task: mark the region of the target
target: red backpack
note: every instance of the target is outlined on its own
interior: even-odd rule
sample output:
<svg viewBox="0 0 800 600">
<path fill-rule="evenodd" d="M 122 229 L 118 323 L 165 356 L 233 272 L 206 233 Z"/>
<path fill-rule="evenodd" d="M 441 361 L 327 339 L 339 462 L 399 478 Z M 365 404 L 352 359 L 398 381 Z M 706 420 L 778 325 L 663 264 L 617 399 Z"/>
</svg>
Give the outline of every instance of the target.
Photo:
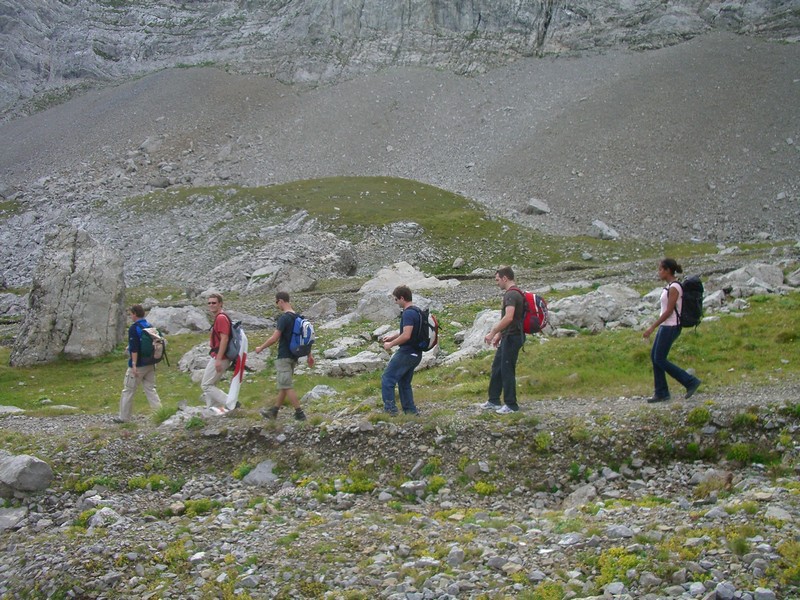
<svg viewBox="0 0 800 600">
<path fill-rule="evenodd" d="M 523 308 L 523 329 L 524 333 L 529 334 L 539 333 L 545 328 L 548 323 L 548 317 L 549 313 L 548 308 L 547 301 L 541 296 L 532 292 L 524 291 L 517 287 L 511 287 L 510 290 L 514 290 L 522 294 L 524 299 Z"/>
</svg>

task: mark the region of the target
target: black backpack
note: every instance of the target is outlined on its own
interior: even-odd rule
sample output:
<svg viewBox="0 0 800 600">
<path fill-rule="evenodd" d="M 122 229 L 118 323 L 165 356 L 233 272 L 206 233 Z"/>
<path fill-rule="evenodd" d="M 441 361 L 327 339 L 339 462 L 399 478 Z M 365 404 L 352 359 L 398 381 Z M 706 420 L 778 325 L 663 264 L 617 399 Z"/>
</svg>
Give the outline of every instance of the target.
<svg viewBox="0 0 800 600">
<path fill-rule="evenodd" d="M 427 309 L 423 309 L 412 305 L 411 308 L 417 311 L 419 315 L 419 324 L 413 336 L 415 347 L 425 352 L 432 350 L 438 343 L 439 326 L 438 319 Z"/>
<path fill-rule="evenodd" d="M 699 276 L 691 276 L 678 283 L 683 289 L 682 309 L 678 315 L 678 324 L 682 327 L 695 327 L 701 322 L 704 310 L 703 308 L 704 288 L 703 284 Z"/>
</svg>

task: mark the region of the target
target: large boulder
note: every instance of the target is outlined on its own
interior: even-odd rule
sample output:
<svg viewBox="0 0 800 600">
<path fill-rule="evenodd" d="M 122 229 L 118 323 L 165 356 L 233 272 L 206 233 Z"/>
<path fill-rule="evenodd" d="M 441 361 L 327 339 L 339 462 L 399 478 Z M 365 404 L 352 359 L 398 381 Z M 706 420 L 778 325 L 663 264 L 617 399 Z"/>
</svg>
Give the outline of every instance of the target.
<svg viewBox="0 0 800 600">
<path fill-rule="evenodd" d="M 391 266 L 379 270 L 375 277 L 363 284 L 359 291 L 363 294 L 373 292 L 389 294 L 399 285 L 407 285 L 415 295 L 417 290 L 428 289 L 445 289 L 459 286 L 460 282 L 454 279 L 441 280 L 435 277 L 428 277 L 405 261 L 401 261 Z"/>
<path fill-rule="evenodd" d="M 32 290 L 29 295 L 27 312 L 11 353 L 10 362 L 11 366 L 27 366 L 50 362 L 62 354 L 71 359 L 95 357 L 109 352 L 123 339 L 126 327 L 124 302 L 125 290 L 122 257 L 107 246 L 99 244 L 83 230 L 64 228 L 46 236 L 43 254 L 34 274 Z"/>
<path fill-rule="evenodd" d="M 147 316 L 148 321 L 153 325 L 161 330 L 165 334 L 180 334 L 185 333 L 209 331 L 211 325 L 207 313 L 194 306 L 188 306 L 184 307 L 156 307 L 150 310 Z"/>
<path fill-rule="evenodd" d="M 596 290 L 587 294 L 567 297 L 556 301 L 550 304 L 550 323 L 555 327 L 571 326 L 598 331 L 603 329 L 607 323 L 618 321 L 624 318 L 627 311 L 634 310 L 641 298 L 638 292 L 626 286 L 615 284 L 609 284 L 600 287 Z"/>
<path fill-rule="evenodd" d="M 0 497 L 10 498 L 19 493 L 27 493 L 43 491 L 49 486 L 53 478 L 52 468 L 45 462 L 33 456 L 27 455 L 13 455 L 3 452 L 0 456 Z"/>
</svg>

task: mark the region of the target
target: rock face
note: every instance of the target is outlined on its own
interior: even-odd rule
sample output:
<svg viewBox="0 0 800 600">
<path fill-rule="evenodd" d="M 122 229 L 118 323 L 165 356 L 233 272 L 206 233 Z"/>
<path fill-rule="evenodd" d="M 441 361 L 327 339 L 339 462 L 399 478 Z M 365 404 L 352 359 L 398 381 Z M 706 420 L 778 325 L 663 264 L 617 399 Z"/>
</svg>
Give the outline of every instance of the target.
<svg viewBox="0 0 800 600">
<path fill-rule="evenodd" d="M 0 5 L 0 18 L 5 24 L 0 33 L 0 46 L 7 49 L 0 67 L 0 110 L 38 91 L 146 73 L 182 64 L 224 63 L 243 72 L 266 74 L 285 82 L 325 82 L 388 66 L 434 67 L 459 74 L 480 73 L 523 57 L 606 48 L 620 44 L 632 48 L 659 48 L 712 29 L 749 33 L 765 32 L 782 39 L 797 33 L 796 2 L 753 0 L 746 3 L 693 3 L 680 0 L 615 3 L 592 1 L 572 3 L 555 0 L 478 0 L 466 2 L 372 0 L 361 2 L 215 0 L 204 2 L 126 2 L 123 11 L 113 2 L 43 0 L 30 7 L 28 0 L 8 0 Z"/>
<path fill-rule="evenodd" d="M 123 338 L 125 330 L 125 314 L 124 305 L 125 287 L 121 257 L 96 243 L 85 231 L 65 228 L 46 237 L 44 255 L 36 270 L 29 298 L 28 312 L 15 342 L 10 358 L 11 366 L 27 366 L 49 362 L 61 354 L 73 359 L 98 356 L 108 352 Z"/>
</svg>

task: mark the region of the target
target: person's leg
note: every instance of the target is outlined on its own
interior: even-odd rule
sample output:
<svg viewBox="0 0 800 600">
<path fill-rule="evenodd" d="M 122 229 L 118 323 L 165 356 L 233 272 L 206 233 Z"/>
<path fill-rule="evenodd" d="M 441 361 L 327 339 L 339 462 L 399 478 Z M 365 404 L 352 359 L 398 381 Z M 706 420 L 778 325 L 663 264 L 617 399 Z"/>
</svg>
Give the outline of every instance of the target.
<svg viewBox="0 0 800 600">
<path fill-rule="evenodd" d="M 261 413 L 268 418 L 276 418 L 278 411 L 287 400 L 291 406 L 295 409 L 295 418 L 299 420 L 304 420 L 305 416 L 300 405 L 299 399 L 293 387 L 293 374 L 297 361 L 293 359 L 276 359 L 275 363 L 276 369 L 276 381 L 278 389 L 278 395 L 276 401 L 275 406 Z"/>
<path fill-rule="evenodd" d="M 120 401 L 120 405 L 118 417 L 118 421 L 126 422 L 130 420 L 132 415 L 132 409 L 133 399 L 136 389 L 138 386 L 138 380 L 134 375 L 131 367 L 129 367 L 126 372 Z"/>
<path fill-rule="evenodd" d="M 501 355 L 501 374 L 504 403 L 511 409 L 515 411 L 519 410 L 517 399 L 515 370 L 519 352 L 525 339 L 521 336 L 517 335 L 511 335 L 503 339 L 499 348 Z"/>
<path fill-rule="evenodd" d="M 154 411 L 161 409 L 162 405 L 156 389 L 155 365 L 147 365 L 149 366 L 139 367 L 139 373 L 145 394 L 151 408 Z"/>
<path fill-rule="evenodd" d="M 400 352 L 395 352 L 384 370 L 381 380 L 381 389 L 382 399 L 385 411 L 391 414 L 397 414 L 397 408 L 395 398 L 395 387 L 403 372 L 402 361 Z"/>
<path fill-rule="evenodd" d="M 666 378 L 666 367 L 670 364 L 667 358 L 669 352 L 672 344 L 677 336 L 676 332 L 679 332 L 679 328 L 660 326 L 656 332 L 656 336 L 651 349 L 651 359 L 653 367 L 654 379 L 654 399 L 666 399 L 670 397 L 669 387 Z"/>
<path fill-rule="evenodd" d="M 500 406 L 500 398 L 503 388 L 503 384 L 501 374 L 502 355 L 500 346 L 496 350 L 493 360 L 490 373 L 490 379 L 488 391 L 488 402 L 482 406 L 489 408 Z"/>
<path fill-rule="evenodd" d="M 204 371 L 203 377 L 201 381 L 202 398 L 207 407 L 224 407 L 227 399 L 227 394 L 214 385 L 222 378 L 225 371 L 230 365 L 230 361 L 226 359 L 222 360 L 223 367 L 222 371 L 217 371 L 215 367 L 215 359 L 211 357 Z"/>
<path fill-rule="evenodd" d="M 412 382 L 415 370 L 421 361 L 422 355 L 418 353 L 416 355 L 408 354 L 403 358 L 404 367 L 405 369 L 399 378 L 397 383 L 398 391 L 401 407 L 404 413 L 409 414 L 419 414 L 415 405 L 413 395 Z"/>
<path fill-rule="evenodd" d="M 668 356 L 665 356 L 661 365 L 664 371 L 680 383 L 688 390 L 699 385 L 700 380 L 687 372 L 685 370 L 668 360 Z M 680 327 L 674 327 L 672 343 L 679 338 L 682 331 Z"/>
</svg>

